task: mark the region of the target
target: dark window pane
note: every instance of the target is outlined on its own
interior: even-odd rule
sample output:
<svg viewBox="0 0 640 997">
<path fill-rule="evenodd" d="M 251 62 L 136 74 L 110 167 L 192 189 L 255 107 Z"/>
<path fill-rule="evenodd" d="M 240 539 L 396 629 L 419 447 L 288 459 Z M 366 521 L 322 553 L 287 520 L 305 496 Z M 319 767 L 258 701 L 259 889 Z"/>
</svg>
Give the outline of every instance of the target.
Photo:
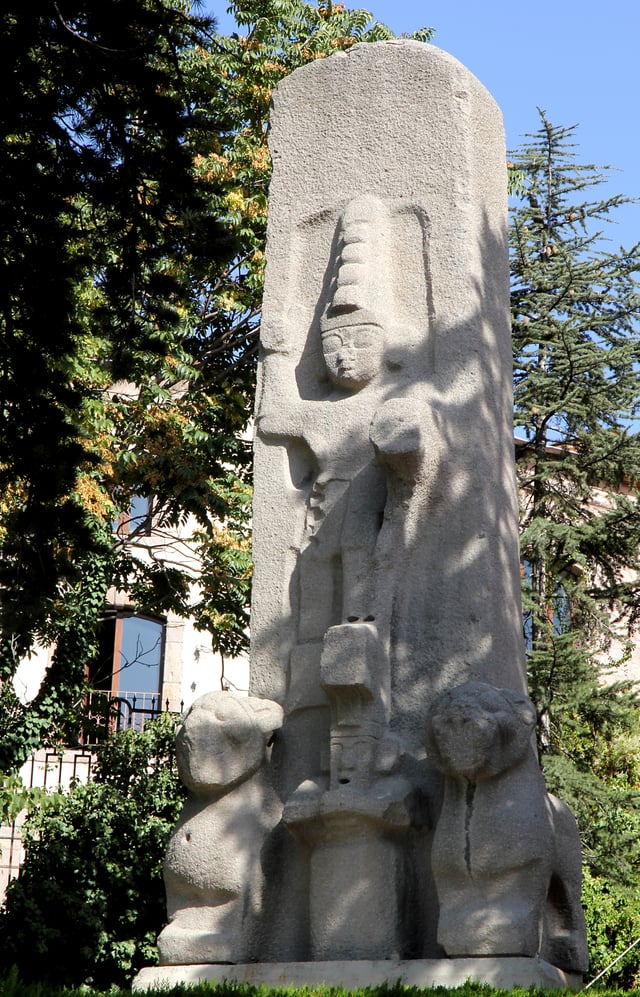
<svg viewBox="0 0 640 997">
<path fill-rule="evenodd" d="M 121 696 L 123 692 L 141 692 L 158 693 L 160 689 L 163 646 L 163 625 L 158 622 L 134 616 L 122 619 L 120 623 L 122 628 L 120 651 L 120 661 L 116 662 L 117 676 L 114 685 Z"/>
</svg>

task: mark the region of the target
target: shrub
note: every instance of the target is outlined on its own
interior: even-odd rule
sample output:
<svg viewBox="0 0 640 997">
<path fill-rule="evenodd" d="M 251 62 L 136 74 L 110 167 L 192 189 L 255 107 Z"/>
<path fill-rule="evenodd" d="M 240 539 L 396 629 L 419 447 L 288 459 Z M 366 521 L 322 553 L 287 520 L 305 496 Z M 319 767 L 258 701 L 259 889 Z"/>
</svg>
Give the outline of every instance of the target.
<svg viewBox="0 0 640 997">
<path fill-rule="evenodd" d="M 73 788 L 68 794 L 56 792 L 29 816 L 26 833 L 26 859 L 19 878 L 10 884 L 0 920 L 0 970 L 6 971 L 14 964 L 25 983 L 37 981 L 66 986 L 90 985 L 99 988 L 128 984 L 139 969 L 156 962 L 155 940 L 166 919 L 162 861 L 168 838 L 178 818 L 185 792 L 176 775 L 173 736 L 174 716 L 165 713 L 142 732 L 128 731 L 114 735 L 99 751 L 95 782 Z"/>
</svg>

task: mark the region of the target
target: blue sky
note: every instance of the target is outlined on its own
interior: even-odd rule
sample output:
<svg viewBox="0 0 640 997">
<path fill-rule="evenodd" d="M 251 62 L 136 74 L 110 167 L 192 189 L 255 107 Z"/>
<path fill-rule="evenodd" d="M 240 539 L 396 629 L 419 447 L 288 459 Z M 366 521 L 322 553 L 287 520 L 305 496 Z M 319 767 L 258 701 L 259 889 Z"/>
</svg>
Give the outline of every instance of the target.
<svg viewBox="0 0 640 997">
<path fill-rule="evenodd" d="M 436 29 L 434 43 L 464 63 L 490 91 L 503 111 L 508 148 L 516 147 L 525 133 L 535 131 L 538 123 L 537 106 L 545 110 L 552 124 L 579 126 L 576 134 L 579 161 L 616 167 L 606 191 L 640 197 L 640 117 L 638 110 L 640 66 L 640 0 L 611 0 L 606 4 L 592 0 L 537 0 L 532 4 L 507 0 L 372 0 L 364 6 L 400 35 L 428 25 Z M 625 206 L 616 213 L 617 225 L 606 226 L 612 249 L 640 242 L 640 204 Z M 218 18 L 219 31 L 233 30 L 224 0 L 206 0 L 206 10 Z"/>
</svg>

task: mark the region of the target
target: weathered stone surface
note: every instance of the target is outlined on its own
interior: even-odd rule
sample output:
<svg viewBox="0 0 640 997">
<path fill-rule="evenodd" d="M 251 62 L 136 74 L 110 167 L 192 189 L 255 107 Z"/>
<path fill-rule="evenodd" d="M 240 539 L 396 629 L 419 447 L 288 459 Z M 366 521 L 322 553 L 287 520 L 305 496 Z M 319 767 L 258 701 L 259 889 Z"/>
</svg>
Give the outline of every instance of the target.
<svg viewBox="0 0 640 997">
<path fill-rule="evenodd" d="M 251 691 L 284 703 L 286 712 L 321 707 L 320 659 L 326 630 L 351 620 L 373 619 L 389 658 L 390 724 L 414 750 L 421 751 L 425 706 L 436 691 L 472 678 L 525 690 L 520 624 L 516 492 L 513 472 L 511 358 L 506 241 L 506 188 L 504 143 L 500 113 L 490 95 L 464 67 L 434 46 L 399 41 L 361 46 L 298 70 L 275 89 L 270 142 L 273 158 L 256 439 Z M 318 759 L 310 752 L 304 777 L 314 777 Z M 288 723 L 285 739 L 295 739 L 294 723 Z"/>
<path fill-rule="evenodd" d="M 265 769 L 266 744 L 282 722 L 282 708 L 274 702 L 219 692 L 206 694 L 196 701 L 180 722 L 176 742 L 179 773 L 190 793 L 169 844 L 164 867 L 169 923 L 157 939 L 161 962 L 169 965 L 208 962 L 242 962 L 256 956 L 262 940 L 260 921 L 267 888 L 260 858 L 267 838 L 279 820 L 281 808 Z"/>
<path fill-rule="evenodd" d="M 303 872 L 309 932 L 306 947 L 288 949 L 288 958 L 386 958 L 437 954 L 436 901 L 430 871 L 417 854 L 428 853 L 428 810 L 438 808 L 437 778 L 424 758 L 423 729 L 427 706 L 437 691 L 476 677 L 524 692 L 525 684 L 520 616 L 517 517 L 512 435 L 511 349 L 508 293 L 505 154 L 500 113 L 488 93 L 463 66 L 434 47 L 406 41 L 363 46 L 304 68 L 281 83 L 274 96 L 270 143 L 273 161 L 256 422 L 251 691 L 283 703 L 286 719 L 274 758 L 284 808 L 284 822 L 298 844 L 282 854 Z M 294 877 L 288 905 L 295 911 L 302 879 Z"/>
<path fill-rule="evenodd" d="M 470 682 L 440 695 L 430 707 L 427 725 L 427 752 L 445 774 L 444 800 L 433 840 L 432 865 L 440 908 L 437 938 L 448 956 L 492 956 L 506 953 L 516 956 L 543 957 L 567 972 L 585 972 L 588 967 L 584 918 L 580 902 L 581 876 L 580 845 L 576 821 L 566 806 L 547 793 L 531 739 L 536 719 L 534 704 L 522 694 L 476 682 Z"/>
</svg>

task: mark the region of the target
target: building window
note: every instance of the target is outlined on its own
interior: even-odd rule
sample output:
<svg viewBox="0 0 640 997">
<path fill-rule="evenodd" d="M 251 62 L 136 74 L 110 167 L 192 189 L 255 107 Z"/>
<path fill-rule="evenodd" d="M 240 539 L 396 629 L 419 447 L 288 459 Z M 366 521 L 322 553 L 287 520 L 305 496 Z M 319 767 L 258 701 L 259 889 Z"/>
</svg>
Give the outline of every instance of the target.
<svg viewBox="0 0 640 997">
<path fill-rule="evenodd" d="M 114 525 L 114 531 L 122 537 L 131 536 L 150 536 L 152 526 L 153 498 L 136 495 L 131 498 L 128 511 L 120 513 Z"/>
<path fill-rule="evenodd" d="M 98 654 L 88 667 L 88 683 L 96 702 L 110 703 L 108 708 L 111 726 L 121 730 L 130 727 L 141 730 L 146 720 L 156 715 L 162 710 L 161 698 L 165 635 L 165 624 L 155 619 L 129 614 L 114 614 L 103 619 L 100 624 Z"/>
<path fill-rule="evenodd" d="M 561 581 L 556 579 L 549 586 L 549 591 L 546 598 L 546 615 L 549 623 L 552 624 L 554 633 L 558 635 L 570 632 L 573 627 L 573 606 L 572 601 Z M 533 647 L 534 616 L 532 609 L 523 609 L 523 632 L 527 651 L 531 651 Z M 532 584 L 533 570 L 531 562 L 525 559 L 521 566 L 521 572 L 525 580 L 527 587 L 530 591 Z"/>
</svg>

